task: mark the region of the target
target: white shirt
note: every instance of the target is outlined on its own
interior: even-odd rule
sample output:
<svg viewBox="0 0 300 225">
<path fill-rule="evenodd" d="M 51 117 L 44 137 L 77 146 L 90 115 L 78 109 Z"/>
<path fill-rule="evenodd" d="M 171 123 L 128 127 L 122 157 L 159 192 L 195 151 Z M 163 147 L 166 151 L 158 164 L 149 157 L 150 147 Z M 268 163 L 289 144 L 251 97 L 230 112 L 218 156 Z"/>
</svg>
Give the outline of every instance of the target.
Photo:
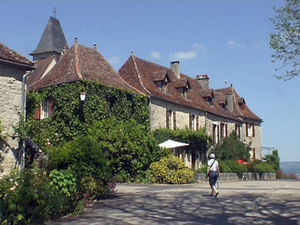
<svg viewBox="0 0 300 225">
<path fill-rule="evenodd" d="M 208 162 L 208 167 L 212 166 L 211 167 L 209 170 L 212 171 L 218 171 L 218 167 L 219 167 L 218 161 L 214 159 L 210 159 Z"/>
</svg>

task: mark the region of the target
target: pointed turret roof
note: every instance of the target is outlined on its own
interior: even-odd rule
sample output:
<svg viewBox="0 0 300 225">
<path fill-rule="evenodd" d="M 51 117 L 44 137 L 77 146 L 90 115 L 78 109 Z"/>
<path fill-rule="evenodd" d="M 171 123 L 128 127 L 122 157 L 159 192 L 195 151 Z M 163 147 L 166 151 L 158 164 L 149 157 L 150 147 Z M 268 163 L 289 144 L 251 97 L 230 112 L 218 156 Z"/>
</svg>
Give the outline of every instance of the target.
<svg viewBox="0 0 300 225">
<path fill-rule="evenodd" d="M 51 16 L 46 27 L 43 33 L 39 43 L 37 47 L 34 51 L 29 54 L 33 56 L 34 56 L 39 54 L 53 52 L 51 53 L 56 53 L 60 54 L 63 50 L 64 49 L 68 49 L 68 45 L 64 34 L 60 24 L 59 20 Z"/>
</svg>

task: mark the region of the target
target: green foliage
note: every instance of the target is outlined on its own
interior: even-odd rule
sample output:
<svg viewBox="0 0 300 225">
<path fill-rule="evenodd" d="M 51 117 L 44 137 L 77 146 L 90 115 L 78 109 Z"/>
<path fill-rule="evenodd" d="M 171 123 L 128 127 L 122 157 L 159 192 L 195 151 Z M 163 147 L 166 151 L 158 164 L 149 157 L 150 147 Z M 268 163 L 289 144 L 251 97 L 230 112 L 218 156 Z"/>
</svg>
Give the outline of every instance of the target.
<svg viewBox="0 0 300 225">
<path fill-rule="evenodd" d="M 174 156 L 168 156 L 170 157 L 165 157 L 160 160 L 160 161 L 152 163 L 150 167 L 150 169 L 154 177 L 154 182 L 158 183 L 173 184 L 182 184 L 191 183 L 195 182 L 195 176 L 194 171 L 185 167 L 184 162 L 182 161 L 178 158 Z"/>
<path fill-rule="evenodd" d="M 77 184 L 76 179 L 72 172 L 69 170 L 60 170 L 60 171 L 55 169 L 51 171 L 49 176 L 50 178 L 51 179 L 49 184 L 54 187 L 57 192 L 60 192 L 69 197 L 74 196 L 76 195 L 77 191 Z"/>
<path fill-rule="evenodd" d="M 49 151 L 49 167 L 54 169 L 55 168 L 60 170 L 63 169 L 70 169 L 76 176 L 79 182 L 88 177 L 92 177 L 96 181 L 99 186 L 97 197 L 103 195 L 106 190 L 108 183 L 112 176 L 111 170 L 107 159 L 107 155 L 103 151 L 105 148 L 105 144 L 97 141 L 90 137 L 88 136 L 78 138 L 71 142 L 67 143 L 61 147 L 55 148 L 51 148 Z M 81 193 L 86 192 L 85 187 L 82 191 L 80 186 L 79 188 Z"/>
<path fill-rule="evenodd" d="M 196 170 L 195 169 L 195 173 L 202 173 L 207 174 L 207 165 L 204 166 Z"/>
<path fill-rule="evenodd" d="M 206 153 L 211 145 L 212 145 L 212 141 L 211 137 L 207 135 L 205 129 L 202 129 L 198 131 L 194 131 L 187 129 L 181 130 L 159 129 L 155 131 L 154 132 L 154 136 L 158 142 L 159 143 L 163 142 L 169 139 L 175 140 L 177 141 L 189 143 L 188 150 L 191 152 L 199 152 L 200 154 L 202 159 L 206 159 Z"/>
<path fill-rule="evenodd" d="M 237 173 L 239 176 L 243 174 L 244 173 L 248 172 L 248 170 L 247 166 L 239 163 L 235 160 L 227 160 L 220 163 L 221 166 L 223 171 L 221 172 L 223 172 L 227 171 L 225 172 Z"/>
<path fill-rule="evenodd" d="M 18 173 L 14 172 L 10 175 L 0 180 L 0 212 L 2 224 L 42 224 L 47 219 L 52 219 L 57 218 L 73 210 L 76 202 L 70 200 L 70 198 L 61 192 L 57 192 L 50 183 L 50 179 L 44 170 L 36 170 L 22 171 Z"/>
<path fill-rule="evenodd" d="M 229 135 L 229 136 L 224 138 L 221 142 L 217 144 L 213 150 L 213 152 L 215 152 L 217 157 L 222 161 L 227 160 L 239 160 L 239 159 L 243 160 L 248 161 L 250 157 L 250 147 L 239 140 L 235 133 L 234 132 Z"/>
<path fill-rule="evenodd" d="M 276 10 L 276 16 L 270 19 L 274 26 L 274 33 L 271 34 L 270 41 L 270 45 L 274 52 L 272 56 L 272 62 L 279 62 L 282 64 L 275 70 L 279 73 L 280 70 L 282 70 L 281 74 L 277 74 L 276 77 L 280 79 L 288 80 L 300 75 L 300 59 L 299 55 L 300 49 L 300 37 L 299 33 L 300 27 L 300 0 L 286 0 L 286 4 L 282 7 Z"/>
<path fill-rule="evenodd" d="M 265 155 L 264 159 L 267 163 L 271 164 L 275 172 L 276 171 L 280 169 L 280 158 L 278 154 L 278 150 L 274 150 L 273 152 L 272 150 L 272 154 L 266 155 Z"/>
<path fill-rule="evenodd" d="M 56 146 L 61 145 L 76 138 L 87 134 L 89 128 L 93 125 L 94 121 L 97 121 L 115 116 L 120 121 L 125 121 L 130 119 L 134 119 L 146 129 L 149 129 L 148 98 L 144 96 L 140 96 L 130 92 L 118 89 L 107 87 L 93 82 L 83 81 L 59 86 L 55 86 L 43 89 L 41 93 L 35 92 L 28 93 L 27 98 L 27 123 L 22 125 L 18 131 L 22 137 L 31 137 L 43 150 L 47 148 L 48 139 L 52 146 Z M 51 119 L 35 120 L 34 117 L 36 109 L 38 108 L 42 101 L 46 100 L 51 97 L 54 101 L 53 105 L 54 111 Z M 80 92 L 83 88 L 87 94 L 85 102 L 79 100 Z"/>
<path fill-rule="evenodd" d="M 151 163 L 158 160 L 163 156 L 167 155 L 168 151 L 160 149 L 157 143 L 150 132 L 144 126 L 139 124 L 134 120 L 130 120 L 122 122 L 119 121 L 114 118 L 109 118 L 96 123 L 93 128 L 89 130 L 89 134 L 93 137 L 96 142 L 101 143 L 102 150 L 107 153 L 109 165 L 112 168 L 114 175 L 122 174 L 122 177 L 130 177 L 134 178 L 141 171 L 146 171 L 149 167 Z"/>
<path fill-rule="evenodd" d="M 271 165 L 268 163 L 263 162 L 256 164 L 254 167 L 254 172 L 256 172 L 260 174 L 265 173 L 270 173 L 274 172 L 274 170 L 272 166 L 273 165 Z"/>
<path fill-rule="evenodd" d="M 226 161 L 220 161 L 219 164 L 219 169 L 221 173 L 232 173 L 232 169 L 227 165 Z"/>
</svg>

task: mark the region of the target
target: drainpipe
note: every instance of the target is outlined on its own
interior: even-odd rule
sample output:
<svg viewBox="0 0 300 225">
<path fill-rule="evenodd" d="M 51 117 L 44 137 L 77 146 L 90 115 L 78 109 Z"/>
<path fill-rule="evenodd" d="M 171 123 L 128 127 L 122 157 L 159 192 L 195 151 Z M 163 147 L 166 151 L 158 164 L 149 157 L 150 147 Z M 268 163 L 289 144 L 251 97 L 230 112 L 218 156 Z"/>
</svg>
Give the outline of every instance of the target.
<svg viewBox="0 0 300 225">
<path fill-rule="evenodd" d="M 25 121 L 26 115 L 26 97 L 27 87 L 26 82 L 27 76 L 31 74 L 31 71 L 25 71 L 27 72 L 23 75 L 22 80 L 22 99 L 21 114 L 23 118 L 24 122 Z"/>
<path fill-rule="evenodd" d="M 24 122 L 26 118 L 26 95 L 27 87 L 26 82 L 27 76 L 31 74 L 31 71 L 26 71 L 22 78 L 22 98 L 21 115 Z M 22 141 L 21 150 L 21 155 L 19 159 L 20 161 L 20 169 L 24 169 L 25 167 L 25 143 L 26 142 Z"/>
</svg>

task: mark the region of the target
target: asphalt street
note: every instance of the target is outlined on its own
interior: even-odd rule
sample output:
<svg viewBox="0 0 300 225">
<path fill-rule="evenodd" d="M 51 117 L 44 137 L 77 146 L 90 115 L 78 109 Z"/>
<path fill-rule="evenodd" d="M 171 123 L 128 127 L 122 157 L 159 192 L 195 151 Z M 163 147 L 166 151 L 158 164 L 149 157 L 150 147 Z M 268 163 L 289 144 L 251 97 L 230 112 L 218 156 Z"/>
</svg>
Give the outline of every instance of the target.
<svg viewBox="0 0 300 225">
<path fill-rule="evenodd" d="M 208 196 L 210 191 L 207 183 L 183 185 L 156 185 L 118 184 L 116 189 L 117 191 L 114 197 L 109 199 L 99 201 L 89 208 L 84 214 L 77 217 L 73 216 L 69 216 L 49 223 L 53 225 L 64 225 L 68 224 L 81 225 L 112 224 L 140 224 L 144 225 L 149 224 L 162 224 L 183 225 L 201 224 L 205 225 L 214 224 L 232 224 L 247 225 L 251 224 L 276 225 L 300 225 L 300 181 L 290 180 L 280 180 L 278 181 L 247 181 L 228 183 L 220 183 L 220 195 L 216 198 Z"/>
</svg>

